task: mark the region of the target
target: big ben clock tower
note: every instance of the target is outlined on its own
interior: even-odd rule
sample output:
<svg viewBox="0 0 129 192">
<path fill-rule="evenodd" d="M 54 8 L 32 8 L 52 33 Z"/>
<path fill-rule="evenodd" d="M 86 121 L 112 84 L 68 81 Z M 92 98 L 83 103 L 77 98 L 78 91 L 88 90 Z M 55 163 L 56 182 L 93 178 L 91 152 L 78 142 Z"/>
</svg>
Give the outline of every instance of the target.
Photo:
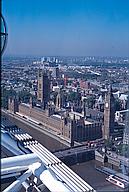
<svg viewBox="0 0 129 192">
<path fill-rule="evenodd" d="M 103 138 L 107 140 L 111 136 L 114 131 L 114 124 L 115 112 L 115 108 L 114 97 L 112 93 L 112 88 L 110 87 L 108 92 L 105 98 L 104 114 L 104 123 L 103 134 Z"/>
</svg>

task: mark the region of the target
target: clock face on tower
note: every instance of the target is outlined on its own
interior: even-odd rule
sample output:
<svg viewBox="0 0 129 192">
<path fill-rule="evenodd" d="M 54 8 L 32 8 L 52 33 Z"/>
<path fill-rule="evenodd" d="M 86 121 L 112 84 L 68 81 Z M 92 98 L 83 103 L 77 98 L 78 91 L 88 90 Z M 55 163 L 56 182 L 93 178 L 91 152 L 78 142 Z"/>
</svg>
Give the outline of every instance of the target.
<svg viewBox="0 0 129 192">
<path fill-rule="evenodd" d="M 108 103 L 107 104 L 106 102 L 105 107 L 108 108 Z"/>
</svg>

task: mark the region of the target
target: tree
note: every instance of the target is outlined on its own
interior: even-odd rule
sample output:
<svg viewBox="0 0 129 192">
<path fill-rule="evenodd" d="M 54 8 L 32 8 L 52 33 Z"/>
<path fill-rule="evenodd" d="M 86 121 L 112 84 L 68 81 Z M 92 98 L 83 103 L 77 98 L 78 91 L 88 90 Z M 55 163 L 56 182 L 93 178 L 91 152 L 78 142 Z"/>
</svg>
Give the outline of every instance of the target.
<svg viewBox="0 0 129 192">
<path fill-rule="evenodd" d="M 31 96 L 30 92 L 29 92 L 25 90 L 22 91 L 21 90 L 18 94 L 20 102 L 21 101 L 26 103 L 29 102 L 30 96 Z"/>
</svg>

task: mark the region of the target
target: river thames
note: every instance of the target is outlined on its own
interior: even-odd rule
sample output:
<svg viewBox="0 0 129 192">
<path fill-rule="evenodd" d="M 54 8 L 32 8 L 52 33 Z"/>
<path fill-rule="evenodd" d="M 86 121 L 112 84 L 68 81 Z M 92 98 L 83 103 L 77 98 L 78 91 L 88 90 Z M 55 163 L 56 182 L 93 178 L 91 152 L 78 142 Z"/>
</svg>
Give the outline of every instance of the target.
<svg viewBox="0 0 129 192">
<path fill-rule="evenodd" d="M 74 171 L 80 176 L 97 191 L 113 191 L 111 192 L 123 191 L 122 189 L 112 184 L 107 181 L 106 180 L 107 175 L 96 170 L 95 167 L 97 163 L 95 160 L 91 160 L 84 163 L 77 164 L 69 167 Z M 33 127 L 29 127 L 24 124 L 24 125 L 12 118 L 9 118 L 9 120 L 20 128 L 27 132 L 35 139 L 43 145 L 52 152 L 67 147 L 58 141 L 41 132 L 34 129 L 31 128 Z"/>
</svg>

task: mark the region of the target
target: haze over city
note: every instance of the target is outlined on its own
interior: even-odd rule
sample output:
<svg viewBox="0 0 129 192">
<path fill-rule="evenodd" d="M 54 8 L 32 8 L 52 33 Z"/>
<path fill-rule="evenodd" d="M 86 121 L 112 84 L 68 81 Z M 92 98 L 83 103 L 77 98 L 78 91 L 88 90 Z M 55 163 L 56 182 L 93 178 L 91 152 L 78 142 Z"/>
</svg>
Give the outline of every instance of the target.
<svg viewBox="0 0 129 192">
<path fill-rule="evenodd" d="M 70 0 L 36 0 L 27 1 L 25 0 L 20 1 L 14 0 L 10 1 L 8 0 L 4 0 L 2 6 L 2 10 L 7 23 L 8 29 L 8 45 L 4 55 L 40 55 L 40 56 L 44 55 L 75 56 L 85 56 L 89 55 L 94 56 L 129 56 L 129 38 L 128 34 L 129 30 L 129 0 Z"/>
</svg>

